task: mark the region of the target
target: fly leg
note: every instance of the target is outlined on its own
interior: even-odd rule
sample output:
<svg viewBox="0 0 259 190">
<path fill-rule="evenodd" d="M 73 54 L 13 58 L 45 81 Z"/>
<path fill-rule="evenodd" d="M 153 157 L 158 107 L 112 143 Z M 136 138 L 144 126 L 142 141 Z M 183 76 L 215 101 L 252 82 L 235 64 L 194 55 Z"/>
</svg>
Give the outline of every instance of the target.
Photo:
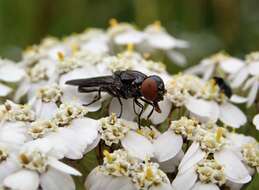
<svg viewBox="0 0 259 190">
<path fill-rule="evenodd" d="M 120 97 L 117 92 L 111 89 L 108 88 L 104 90 L 114 97 L 116 97 L 120 105 L 120 112 L 118 116 L 119 119 L 122 115 L 123 109 L 123 105 Z"/>
<path fill-rule="evenodd" d="M 154 111 L 155 107 L 156 106 L 152 105 L 154 104 L 148 101 L 143 98 L 140 98 L 140 99 L 149 105 L 153 106 L 152 107 L 152 109 L 148 115 L 147 118 L 148 120 L 150 118 Z"/>
<path fill-rule="evenodd" d="M 83 106 L 88 106 L 100 100 L 101 99 L 101 95 L 102 87 L 98 88 L 89 88 L 89 89 L 79 86 L 78 89 L 79 92 L 89 92 L 87 93 L 91 92 L 95 92 L 97 91 L 98 93 L 96 97 L 95 95 L 95 97 L 91 102 L 87 104 L 83 104 Z"/>
<path fill-rule="evenodd" d="M 141 110 L 138 115 L 138 126 L 140 129 L 140 123 L 141 115 L 143 114 L 144 110 L 144 105 L 143 105 L 138 101 L 139 100 L 135 98 L 134 100 L 134 104 L 135 102 L 141 109 Z"/>
</svg>

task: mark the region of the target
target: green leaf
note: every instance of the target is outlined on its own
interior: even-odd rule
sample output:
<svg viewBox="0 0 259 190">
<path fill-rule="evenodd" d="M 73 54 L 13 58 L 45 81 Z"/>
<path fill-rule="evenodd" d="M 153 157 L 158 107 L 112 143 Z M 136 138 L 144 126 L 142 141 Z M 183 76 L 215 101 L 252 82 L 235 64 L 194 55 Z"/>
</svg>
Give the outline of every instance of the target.
<svg viewBox="0 0 259 190">
<path fill-rule="evenodd" d="M 253 178 L 252 181 L 243 187 L 242 190 L 258 190 L 259 188 L 259 175 L 257 172 L 256 174 Z"/>
</svg>

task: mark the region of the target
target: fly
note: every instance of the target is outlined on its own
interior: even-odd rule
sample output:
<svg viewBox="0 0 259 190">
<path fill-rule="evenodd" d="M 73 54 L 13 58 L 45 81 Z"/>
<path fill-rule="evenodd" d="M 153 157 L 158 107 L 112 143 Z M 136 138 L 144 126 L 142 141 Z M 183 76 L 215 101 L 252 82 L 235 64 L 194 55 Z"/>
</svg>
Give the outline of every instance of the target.
<svg viewBox="0 0 259 190">
<path fill-rule="evenodd" d="M 78 79 L 66 81 L 66 84 L 71 85 L 78 86 L 78 91 L 81 93 L 85 93 L 98 92 L 97 96 L 89 103 L 84 105 L 87 106 L 93 104 L 101 99 L 101 92 L 106 92 L 112 96 L 118 99 L 121 107 L 120 112 L 118 117 L 121 117 L 123 110 L 123 105 L 121 99 L 133 99 L 133 108 L 135 113 L 138 117 L 138 124 L 140 127 L 140 118 L 144 111 L 144 105 L 138 100 L 141 100 L 147 104 L 152 106 L 152 109 L 148 116 L 149 119 L 154 110 L 159 113 L 161 113 L 161 110 L 158 104 L 158 102 L 162 101 L 165 93 L 165 86 L 163 80 L 159 76 L 155 75 L 148 76 L 138 71 L 130 70 L 124 71 L 116 71 L 113 75 L 103 76 L 91 78 L 82 79 Z M 141 109 L 138 114 L 136 110 L 135 105 L 137 105 Z"/>
<path fill-rule="evenodd" d="M 232 95 L 232 90 L 230 86 L 225 82 L 223 78 L 219 77 L 213 77 L 214 80 L 219 87 L 221 92 L 222 91 L 229 99 Z"/>
</svg>

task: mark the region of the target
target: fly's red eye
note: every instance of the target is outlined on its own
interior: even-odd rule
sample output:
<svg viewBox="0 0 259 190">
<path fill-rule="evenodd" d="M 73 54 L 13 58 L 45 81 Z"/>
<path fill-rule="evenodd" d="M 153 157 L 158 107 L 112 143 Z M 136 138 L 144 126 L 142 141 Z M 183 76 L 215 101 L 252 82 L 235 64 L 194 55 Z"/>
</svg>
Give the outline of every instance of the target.
<svg viewBox="0 0 259 190">
<path fill-rule="evenodd" d="M 155 80 L 151 78 L 148 78 L 144 80 L 141 86 L 141 93 L 146 99 L 150 101 L 154 101 L 157 97 L 158 89 L 157 84 Z"/>
</svg>

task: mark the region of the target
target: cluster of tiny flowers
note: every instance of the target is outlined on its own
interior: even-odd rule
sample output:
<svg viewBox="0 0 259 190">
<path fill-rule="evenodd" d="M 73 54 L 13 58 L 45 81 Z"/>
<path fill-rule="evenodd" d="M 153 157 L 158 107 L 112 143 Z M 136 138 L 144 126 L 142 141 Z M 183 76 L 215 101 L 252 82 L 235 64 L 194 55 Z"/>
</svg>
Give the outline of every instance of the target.
<svg viewBox="0 0 259 190">
<path fill-rule="evenodd" d="M 220 150 L 224 145 L 225 141 L 225 139 L 222 135 L 222 129 L 219 127 L 218 127 L 216 132 L 215 132 L 211 130 L 205 130 L 201 128 L 197 130 L 196 139 L 199 143 L 200 141 L 201 149 L 208 153 L 215 153 L 215 152 Z"/>
<path fill-rule="evenodd" d="M 71 176 L 86 176 L 85 189 L 90 190 L 101 190 L 118 189 L 123 187 L 134 190 L 209 189 L 227 188 L 232 189 L 250 182 L 256 170 L 259 171 L 259 146 L 257 141 L 252 137 L 235 133 L 236 128 L 254 127 L 259 130 L 259 113 L 253 116 L 247 115 L 253 113 L 258 107 L 259 65 L 259 52 L 252 52 L 243 59 L 233 57 L 224 52 L 220 52 L 203 59 L 200 63 L 173 75 L 169 74 L 161 58 L 166 56 L 173 62 L 181 66 L 187 62 L 185 58 L 180 52 L 180 48 L 189 48 L 189 43 L 171 36 L 162 26 L 160 22 L 156 22 L 141 30 L 128 23 L 120 23 L 112 19 L 108 30 L 92 29 L 60 39 L 52 37 L 45 38 L 40 44 L 31 46 L 23 52 L 21 60 L 17 63 L 0 58 L 0 189 L 16 189 L 20 190 L 39 189 L 60 189 L 75 190 L 77 185 Z M 147 87 L 151 94 L 147 94 L 144 81 L 150 76 L 152 85 Z M 124 93 L 117 89 L 126 84 L 125 94 L 135 97 L 125 99 Z M 96 167 L 89 173 L 85 166 Z M 130 87 L 136 84 L 140 85 L 132 92 Z M 164 83 L 159 83 L 154 75 L 160 77 Z M 70 166 L 75 164 L 80 172 Z M 235 104 L 246 104 L 247 108 Z M 90 78 L 94 80 L 76 80 Z M 132 75 L 130 71 L 138 71 Z M 81 84 L 74 87 L 74 83 Z M 112 89 L 103 88 L 108 86 Z"/>
<path fill-rule="evenodd" d="M 214 79 L 212 79 L 206 82 L 206 83 L 200 92 L 199 96 L 200 95 L 203 98 L 209 100 L 214 100 L 220 103 L 224 102 L 226 99 L 227 98 L 225 94 L 222 92 L 221 91 L 219 87 L 216 83 Z"/>
<path fill-rule="evenodd" d="M 218 163 L 214 160 L 210 160 L 206 159 L 198 163 L 196 167 L 196 171 L 198 174 L 200 180 L 205 183 L 212 183 L 217 184 L 220 186 L 226 183 L 226 178 L 224 174 L 224 168 Z"/>
<path fill-rule="evenodd" d="M 3 120 L 16 121 L 33 121 L 35 118 L 35 113 L 34 113 L 29 105 L 25 105 L 15 104 L 14 102 L 7 100 L 4 105 L 0 105 L 2 106 L 1 113 L 1 115 Z"/>
<path fill-rule="evenodd" d="M 88 113 L 87 108 L 86 108 L 83 106 L 71 104 L 61 104 L 57 111 L 57 112 L 54 116 L 53 120 L 56 125 L 60 126 L 64 126 L 70 124 L 71 121 L 76 118 L 81 118 L 85 116 Z"/>
<path fill-rule="evenodd" d="M 34 170 L 41 173 L 45 172 L 47 168 L 47 156 L 43 153 L 39 151 L 33 150 L 35 151 L 29 152 L 21 152 L 19 155 L 19 162 L 22 167 L 25 168 L 29 169 Z"/>
<path fill-rule="evenodd" d="M 100 127 L 99 132 L 101 135 L 101 139 L 105 141 L 105 144 L 110 146 L 113 144 L 118 144 L 121 139 L 125 137 L 126 133 L 131 129 L 124 124 L 122 120 L 117 118 L 116 114 L 113 113 L 111 116 L 104 118 L 100 119 Z"/>
<path fill-rule="evenodd" d="M 40 88 L 38 91 L 38 95 L 37 93 L 38 98 L 39 98 L 44 102 L 56 102 L 60 101 L 61 95 L 62 97 L 62 92 L 58 85 L 52 85 L 54 86 Z"/>
<path fill-rule="evenodd" d="M 137 189 L 146 190 L 153 186 L 158 186 L 162 184 L 163 183 L 167 183 L 168 181 L 167 177 L 165 173 L 159 169 L 159 164 L 146 161 L 144 163 L 132 157 L 124 150 L 118 150 L 111 153 L 107 152 L 109 151 L 104 151 L 104 156 L 105 154 L 103 165 L 98 168 L 101 172 L 107 175 L 120 176 L 124 176 L 129 177 Z"/>
<path fill-rule="evenodd" d="M 141 125 L 140 129 L 137 130 L 137 133 L 143 136 L 144 136 L 151 141 L 155 140 L 160 134 L 160 133 L 156 128 L 152 126 L 148 127 L 142 127 Z"/>
<path fill-rule="evenodd" d="M 168 81 L 167 86 L 167 97 L 178 107 L 179 107 L 183 106 L 187 98 L 191 96 L 196 96 L 200 91 L 203 86 L 202 82 L 201 81 L 198 77 L 191 75 L 181 74 L 179 74 L 174 76 Z"/>
<path fill-rule="evenodd" d="M 244 160 L 248 165 L 257 169 L 258 172 L 259 168 L 259 147 L 258 143 L 247 143 L 249 144 L 245 144 L 242 148 L 242 155 L 244 159 Z"/>
<path fill-rule="evenodd" d="M 170 127 L 175 133 L 180 135 L 190 140 L 194 138 L 196 134 L 196 132 L 200 126 L 199 122 L 195 119 L 190 119 L 186 117 L 182 117 L 178 120 L 174 121 L 172 121 Z"/>
<path fill-rule="evenodd" d="M 31 123 L 31 127 L 28 130 L 28 134 L 32 136 L 32 138 L 36 139 L 39 138 L 43 137 L 43 136 L 49 132 L 57 130 L 58 127 L 54 122 L 45 120 L 38 120 L 40 121 L 36 121 Z"/>
</svg>

